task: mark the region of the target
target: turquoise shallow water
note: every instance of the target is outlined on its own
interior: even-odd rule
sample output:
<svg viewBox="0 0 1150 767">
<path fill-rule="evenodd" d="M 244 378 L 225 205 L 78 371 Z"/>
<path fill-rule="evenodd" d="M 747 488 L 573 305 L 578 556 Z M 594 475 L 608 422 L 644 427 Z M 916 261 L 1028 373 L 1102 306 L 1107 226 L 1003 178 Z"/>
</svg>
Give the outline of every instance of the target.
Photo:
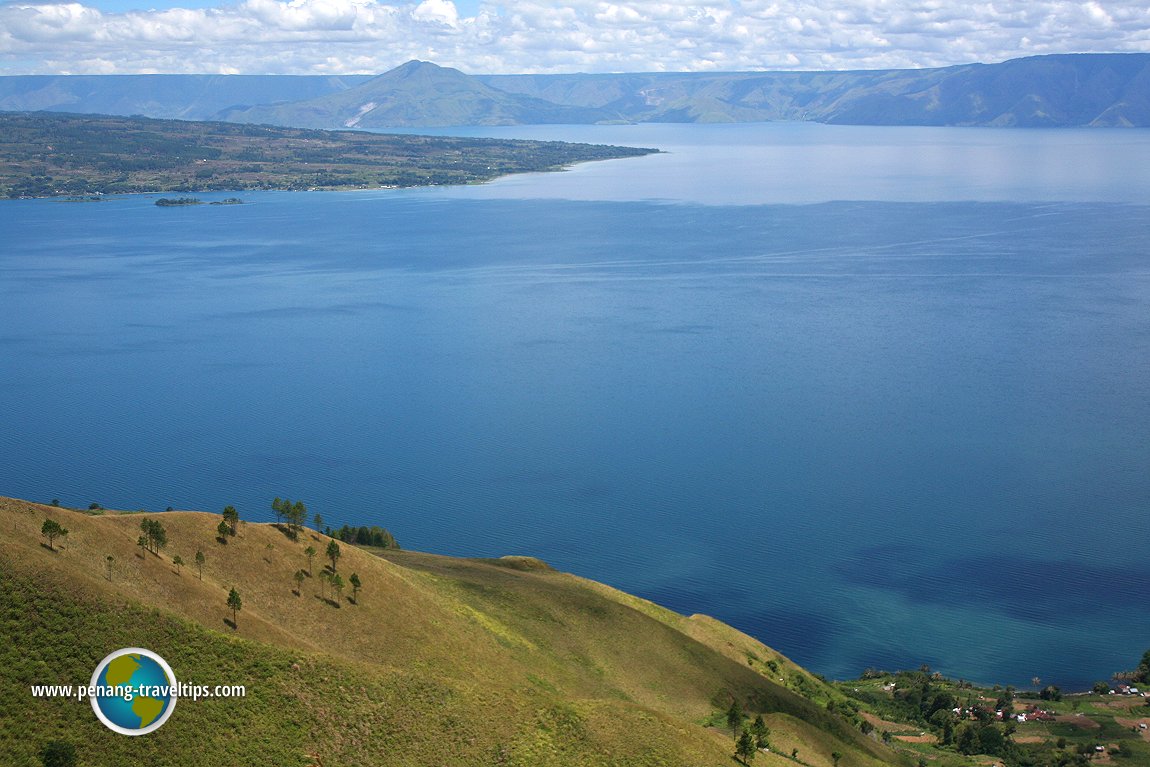
<svg viewBox="0 0 1150 767">
<path fill-rule="evenodd" d="M 480 188 L 326 194 L 246 193 L 247 206 L 158 209 L 144 196 L 89 204 L 18 200 L 0 204 L 1 493 L 40 500 L 130 508 L 238 508 L 246 519 L 270 519 L 272 496 L 301 498 L 331 522 L 386 525 L 409 548 L 478 556 L 527 553 L 687 612 L 716 614 L 830 677 L 922 663 L 977 681 L 1083 685 L 1135 663 L 1149 634 L 1150 466 L 1150 198 L 1121 175 L 1150 145 L 1143 133 L 1047 133 L 1028 149 L 1011 132 L 926 130 L 900 134 L 736 126 L 731 131 L 662 127 L 629 143 L 669 145 L 668 155 L 507 180 Z M 1110 172 L 1059 188 L 1050 160 L 1068 142 Z M 741 192 L 701 183 L 654 201 L 648 191 L 695 163 L 704 177 L 721 176 L 723 157 Z M 816 170 L 792 184 L 793 202 L 770 164 L 784 146 Z M 990 171 L 922 169 L 922 156 L 952 157 L 956 142 Z M 1022 171 L 1041 156 L 1041 183 Z M 887 174 L 874 178 L 873 152 Z"/>
</svg>

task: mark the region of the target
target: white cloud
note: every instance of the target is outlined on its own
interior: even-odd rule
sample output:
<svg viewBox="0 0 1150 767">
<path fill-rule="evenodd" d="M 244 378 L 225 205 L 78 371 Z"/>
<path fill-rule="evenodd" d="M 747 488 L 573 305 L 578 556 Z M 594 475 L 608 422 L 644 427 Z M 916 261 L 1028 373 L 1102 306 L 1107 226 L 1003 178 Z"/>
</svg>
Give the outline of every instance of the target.
<svg viewBox="0 0 1150 767">
<path fill-rule="evenodd" d="M 458 26 L 459 22 L 458 10 L 451 0 L 424 0 L 412 10 L 411 15 L 414 20 L 421 22 L 428 22 L 454 28 Z"/>
<path fill-rule="evenodd" d="M 78 3 L 17 2 L 0 5 L 0 72 L 185 72 L 316 73 L 381 72 L 411 58 L 429 59 L 470 72 L 515 72 L 873 68 L 935 66 L 1053 52 L 1150 51 L 1150 9 L 1143 0 L 988 0 L 964 3 L 951 0 L 571 0 L 562 6 L 536 0 L 483 2 L 474 16 L 462 16 L 452 0 L 398 2 L 382 0 L 245 0 L 212 8 L 188 8 L 110 13 Z"/>
</svg>

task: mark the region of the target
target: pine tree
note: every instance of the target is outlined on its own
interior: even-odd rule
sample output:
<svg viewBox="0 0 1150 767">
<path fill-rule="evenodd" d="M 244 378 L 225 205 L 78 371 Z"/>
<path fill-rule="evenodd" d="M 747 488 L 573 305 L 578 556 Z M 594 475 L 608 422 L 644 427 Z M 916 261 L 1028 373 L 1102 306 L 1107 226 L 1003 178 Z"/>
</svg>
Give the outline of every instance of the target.
<svg viewBox="0 0 1150 767">
<path fill-rule="evenodd" d="M 737 740 L 739 729 L 741 728 L 743 720 L 743 714 L 740 706 L 737 700 L 733 700 L 726 714 L 726 721 L 732 732 L 732 737 Z"/>
<path fill-rule="evenodd" d="M 362 588 L 362 583 L 357 573 L 353 572 L 349 578 L 349 582 L 353 589 L 352 601 L 356 604 L 358 604 L 358 591 Z"/>
<path fill-rule="evenodd" d="M 337 563 L 341 555 L 340 546 L 333 540 L 329 542 L 329 543 L 326 549 L 326 557 L 331 560 L 333 574 L 337 568 Z"/>
<path fill-rule="evenodd" d="M 233 612 L 233 625 L 238 631 L 237 614 L 242 608 L 242 599 L 237 590 L 233 587 L 230 591 L 227 600 L 227 605 Z"/>
<path fill-rule="evenodd" d="M 181 571 L 181 568 L 184 563 L 181 556 L 177 555 L 173 559 L 173 564 L 177 567 L 177 571 L 178 575 Z"/>
<path fill-rule="evenodd" d="M 167 545 L 168 541 L 166 531 L 162 524 L 157 520 L 146 518 L 140 522 L 140 528 L 144 534 L 145 544 L 146 548 L 154 554 Z"/>
<path fill-rule="evenodd" d="M 755 741 L 755 747 L 762 749 L 770 748 L 769 741 L 770 731 L 761 714 L 757 715 L 751 726 L 750 731 Z"/>
<path fill-rule="evenodd" d="M 756 748 L 754 742 L 754 738 L 748 730 L 744 729 L 738 738 L 736 746 L 736 756 L 742 760 L 744 764 L 748 764 L 753 760 L 756 753 Z"/>
<path fill-rule="evenodd" d="M 54 550 L 54 540 L 59 537 L 63 537 L 68 535 L 68 530 L 63 527 L 57 522 L 51 519 L 46 519 L 42 526 L 41 533 L 48 539 L 48 546 L 50 550 Z"/>
<path fill-rule="evenodd" d="M 234 506 L 229 505 L 225 507 L 222 513 L 223 520 L 229 525 L 229 533 L 232 537 L 236 535 L 237 527 L 239 520 L 238 512 Z"/>
<path fill-rule="evenodd" d="M 289 527 L 292 539 L 296 539 L 300 530 L 301 530 L 307 519 L 307 508 L 302 502 L 297 501 L 288 509 Z"/>
<path fill-rule="evenodd" d="M 195 561 L 197 566 L 199 579 L 202 581 L 202 569 L 206 559 L 204 554 L 202 550 L 197 550 L 195 557 Z"/>
</svg>

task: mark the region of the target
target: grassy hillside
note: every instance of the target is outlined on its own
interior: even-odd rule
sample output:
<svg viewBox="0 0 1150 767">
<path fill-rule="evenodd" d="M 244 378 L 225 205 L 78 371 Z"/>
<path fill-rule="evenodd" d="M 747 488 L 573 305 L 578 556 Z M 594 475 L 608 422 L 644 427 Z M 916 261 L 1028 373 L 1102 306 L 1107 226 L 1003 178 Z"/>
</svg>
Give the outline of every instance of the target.
<svg viewBox="0 0 1150 767">
<path fill-rule="evenodd" d="M 835 751 L 844 767 L 899 763 L 895 753 L 859 732 L 851 718 L 827 713 L 826 701 L 841 695 L 751 638 L 703 616 L 687 618 L 601 585 L 555 571 L 534 559 L 468 560 L 392 550 L 370 551 L 344 545 L 337 567 L 345 581 L 355 571 L 364 584 L 355 604 L 349 588 L 338 601 L 318 583 L 328 539 L 306 529 L 295 542 L 272 524 L 240 524 L 237 536 L 217 539 L 218 515 L 194 512 L 96 515 L 0 498 L 0 711 L 0 748 L 13 765 L 35 765 L 41 744 L 58 737 L 75 743 L 85 765 L 157 764 L 203 764 L 306 765 L 730 765 L 734 746 L 723 715 L 733 699 L 750 713 L 763 712 L 784 755 L 761 752 L 755 764 L 797 764 L 789 754 L 814 767 L 832 767 Z M 86 702 L 31 698 L 30 684 L 83 684 L 106 653 L 127 646 L 149 647 L 167 659 L 182 683 L 248 685 L 245 699 L 181 701 L 169 722 L 152 735 L 132 739 L 111 733 L 96 720 Z M 170 543 L 155 556 L 136 546 L 143 516 L 162 521 Z M 40 532 L 46 518 L 70 530 L 51 550 Z M 292 574 L 309 566 L 304 550 L 309 545 L 320 551 L 298 595 Z M 244 598 L 235 629 L 224 600 L 233 586 Z M 193 563 L 197 549 L 205 553 L 202 581 Z"/>
</svg>

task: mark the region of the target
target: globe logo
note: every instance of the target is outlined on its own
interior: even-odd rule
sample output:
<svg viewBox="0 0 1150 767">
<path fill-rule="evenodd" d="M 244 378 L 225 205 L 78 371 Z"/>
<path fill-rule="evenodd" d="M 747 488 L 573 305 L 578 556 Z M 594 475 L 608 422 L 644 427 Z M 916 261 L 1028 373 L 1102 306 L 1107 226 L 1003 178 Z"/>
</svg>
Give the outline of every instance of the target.
<svg viewBox="0 0 1150 767">
<path fill-rule="evenodd" d="M 124 648 L 110 654 L 102 660 L 93 673 L 91 686 L 96 693 L 89 697 L 95 714 L 110 730 L 126 735 L 144 735 L 157 729 L 165 723 L 172 713 L 178 698 L 176 679 L 169 664 L 155 652 L 141 648 Z"/>
</svg>

